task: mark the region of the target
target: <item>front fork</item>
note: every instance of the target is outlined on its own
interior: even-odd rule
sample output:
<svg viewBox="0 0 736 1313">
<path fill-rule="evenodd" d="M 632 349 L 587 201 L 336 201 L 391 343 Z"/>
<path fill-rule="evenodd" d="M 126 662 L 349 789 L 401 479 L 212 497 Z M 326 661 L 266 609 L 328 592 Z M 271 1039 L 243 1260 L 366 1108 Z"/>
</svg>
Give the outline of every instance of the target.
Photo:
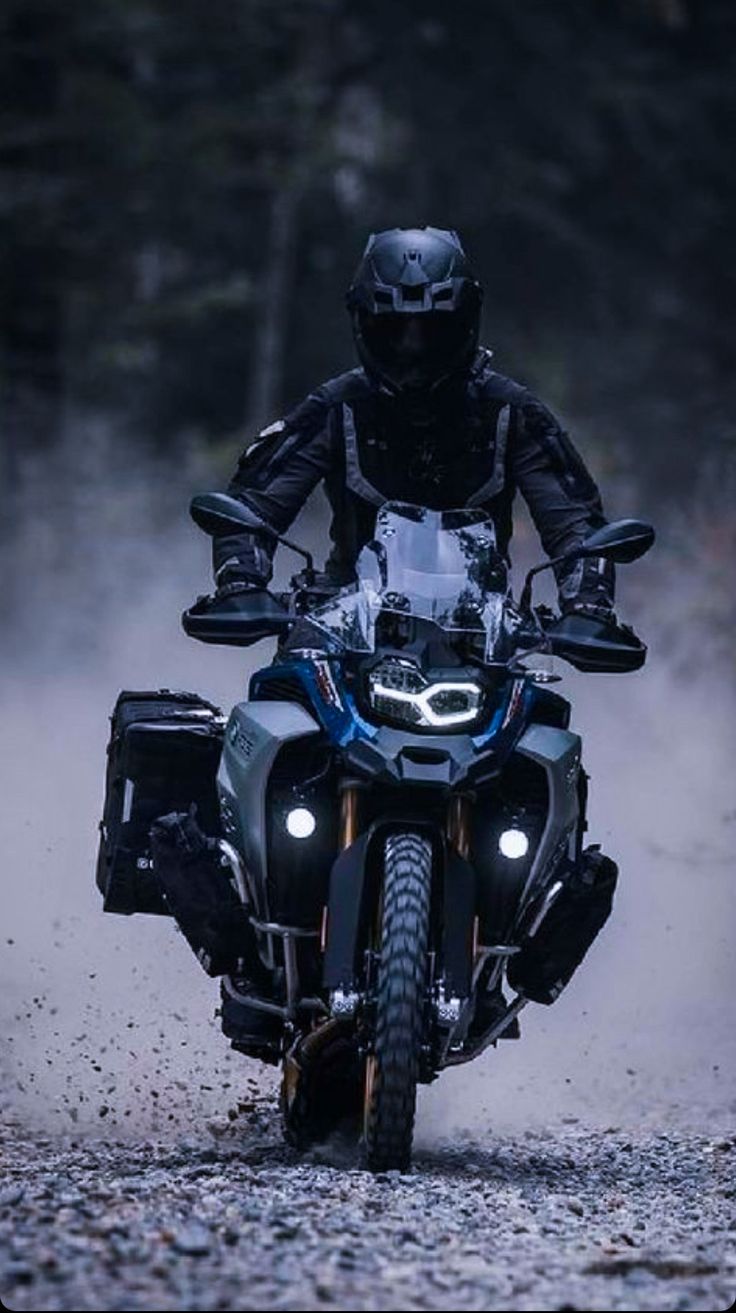
<svg viewBox="0 0 736 1313">
<path fill-rule="evenodd" d="M 448 804 L 446 827 L 446 833 L 448 842 L 464 860 L 468 860 L 470 855 L 470 847 L 471 799 L 469 795 L 457 793 L 452 795 Z"/>
<path fill-rule="evenodd" d="M 473 794 L 455 793 L 449 798 L 445 815 L 444 838 L 448 851 L 454 852 L 464 862 L 470 862 Z M 469 1003 L 469 998 L 459 998 L 446 989 L 445 982 L 438 970 L 436 951 L 430 953 L 430 971 L 429 986 L 437 1018 L 444 1030 L 457 1034 L 458 1024 Z M 356 842 L 363 826 L 362 796 L 366 786 L 360 781 L 348 778 L 342 785 L 340 797 L 339 845 L 341 852 Z M 366 983 L 370 986 L 377 963 L 381 921 L 381 901 L 379 897 L 374 913 L 366 955 Z M 477 913 L 473 918 L 469 950 L 473 986 L 487 958 L 487 951 L 479 943 L 479 924 Z M 359 995 L 338 990 L 333 992 L 331 1000 L 333 1016 L 351 1017 L 359 1004 Z M 322 953 L 326 949 L 328 934 L 328 906 L 324 907 L 322 917 L 320 939 Z"/>
<path fill-rule="evenodd" d="M 348 779 L 342 783 L 340 798 L 340 810 L 338 830 L 338 847 L 341 852 L 352 845 L 357 838 L 360 831 L 360 797 L 363 786 L 354 780 Z M 323 908 L 320 933 L 320 948 L 323 955 L 326 949 L 328 929 L 328 907 L 326 903 Z"/>
<path fill-rule="evenodd" d="M 473 798 L 465 794 L 455 794 L 449 799 L 446 826 L 446 835 L 448 846 L 456 851 L 459 857 L 466 861 L 470 861 L 471 847 L 471 825 Z M 473 921 L 472 954 L 474 960 L 477 951 L 479 922 L 477 914 Z"/>
<path fill-rule="evenodd" d="M 480 1045 L 467 1055 L 463 1053 L 465 1036 L 473 1014 L 476 992 L 489 964 L 493 964 L 483 987 L 490 991 L 500 983 L 506 960 L 519 949 L 510 944 L 482 945 L 479 940 L 479 918 L 476 912 L 473 919 L 471 954 L 472 972 L 468 999 L 446 999 L 440 982 L 437 1006 L 438 1021 L 444 1024 L 444 1040 L 440 1049 L 440 1065 L 450 1065 L 475 1055 L 490 1044 L 513 1022 L 527 1002 L 521 994 L 515 998 L 497 1024 L 486 1033 Z M 470 836 L 473 799 L 467 795 L 457 794 L 451 798 L 448 806 L 447 833 L 448 844 L 466 861 L 470 861 L 471 849 Z"/>
<path fill-rule="evenodd" d="M 471 847 L 471 827 L 472 799 L 469 795 L 457 793 L 450 797 L 447 807 L 445 833 L 446 843 L 465 861 L 469 860 Z M 365 785 L 348 778 L 341 787 L 338 844 L 341 852 L 350 846 L 357 840 L 361 826 L 361 795 Z M 328 930 L 328 908 L 326 904 L 322 914 L 320 940 L 321 952 L 325 952 Z M 472 957 L 474 963 L 478 949 L 478 916 L 473 920 Z M 376 923 L 380 926 L 380 907 Z"/>
<path fill-rule="evenodd" d="M 448 848 L 454 850 L 463 861 L 470 861 L 471 853 L 471 826 L 474 797 L 468 794 L 456 793 L 451 796 L 448 803 L 446 822 L 446 837 Z M 476 913 L 473 918 L 471 949 L 471 962 L 475 965 L 478 953 L 479 931 L 479 919 Z"/>
</svg>

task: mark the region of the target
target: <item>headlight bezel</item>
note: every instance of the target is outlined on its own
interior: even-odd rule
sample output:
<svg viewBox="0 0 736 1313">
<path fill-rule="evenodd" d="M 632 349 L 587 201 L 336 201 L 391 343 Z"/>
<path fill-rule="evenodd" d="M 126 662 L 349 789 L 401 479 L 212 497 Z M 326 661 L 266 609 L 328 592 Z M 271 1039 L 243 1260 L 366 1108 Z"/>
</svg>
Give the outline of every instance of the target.
<svg viewBox="0 0 736 1313">
<path fill-rule="evenodd" d="M 385 652 L 363 667 L 361 683 L 361 699 L 364 711 L 371 720 L 411 733 L 435 735 L 449 733 L 477 732 L 487 715 L 489 690 L 480 670 L 475 667 L 435 668 L 425 671 L 417 661 L 402 654 L 389 654 Z M 469 705 L 442 712 L 431 701 L 453 694 L 459 697 L 467 693 Z M 385 677 L 392 674 L 396 675 L 395 681 Z"/>
</svg>

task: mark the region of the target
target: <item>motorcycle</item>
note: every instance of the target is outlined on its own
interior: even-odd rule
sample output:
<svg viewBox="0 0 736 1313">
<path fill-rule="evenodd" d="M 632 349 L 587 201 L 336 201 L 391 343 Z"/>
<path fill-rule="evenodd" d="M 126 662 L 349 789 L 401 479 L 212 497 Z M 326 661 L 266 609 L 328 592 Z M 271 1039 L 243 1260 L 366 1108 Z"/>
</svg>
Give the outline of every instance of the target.
<svg viewBox="0 0 736 1313">
<path fill-rule="evenodd" d="M 585 847 L 587 785 L 579 736 L 570 730 L 570 703 L 548 686 L 560 677 L 539 666 L 539 653 L 554 654 L 583 671 L 627 672 L 642 667 L 647 650 L 630 629 L 612 619 L 557 615 L 531 602 L 534 577 L 554 561 L 531 569 L 517 604 L 491 520 L 481 509 L 435 510 L 389 501 L 378 511 L 374 538 L 359 554 L 354 585 L 327 589 L 308 552 L 271 530 L 243 503 L 222 493 L 192 501 L 192 518 L 208 534 L 258 531 L 301 553 L 307 563 L 286 594 L 255 590 L 224 611 L 216 598 L 202 598 L 182 616 L 186 633 L 200 641 L 246 646 L 270 634 L 279 638 L 276 659 L 251 677 L 248 698 L 233 707 L 226 724 L 208 721 L 209 736 L 218 736 L 216 779 L 210 767 L 209 836 L 198 833 L 193 812 L 175 811 L 155 834 L 144 874 L 160 881 L 161 911 L 173 909 L 193 945 L 208 915 L 179 916 L 176 899 L 197 859 L 210 864 L 198 887 L 207 893 L 216 879 L 227 885 L 228 913 L 218 924 L 230 943 L 214 963 L 222 980 L 222 1026 L 234 1047 L 282 1065 L 281 1103 L 285 1138 L 302 1149 L 340 1129 L 361 1143 L 368 1168 L 405 1170 L 411 1160 L 417 1085 L 432 1082 L 446 1068 L 473 1060 L 498 1041 L 519 1038 L 519 1014 L 530 1001 L 550 1004 L 571 977 L 610 912 L 617 867 L 594 846 Z M 655 540 L 651 526 L 629 519 L 595 530 L 564 562 L 594 556 L 625 563 L 642 555 Z M 217 933 L 199 957 L 213 975 L 213 948 Z"/>
</svg>

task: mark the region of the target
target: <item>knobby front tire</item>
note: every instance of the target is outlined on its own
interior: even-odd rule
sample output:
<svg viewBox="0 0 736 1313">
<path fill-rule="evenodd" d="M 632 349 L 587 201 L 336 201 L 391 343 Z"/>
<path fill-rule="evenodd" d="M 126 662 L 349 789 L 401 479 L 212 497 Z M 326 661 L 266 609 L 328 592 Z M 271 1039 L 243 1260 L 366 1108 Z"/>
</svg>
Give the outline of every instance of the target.
<svg viewBox="0 0 736 1313">
<path fill-rule="evenodd" d="M 366 1063 L 364 1137 L 367 1166 L 373 1171 L 406 1170 L 410 1165 L 426 993 L 432 864 L 432 847 L 430 839 L 408 832 L 389 835 L 385 842 L 384 871 L 377 1000 L 375 1050 Z"/>
</svg>

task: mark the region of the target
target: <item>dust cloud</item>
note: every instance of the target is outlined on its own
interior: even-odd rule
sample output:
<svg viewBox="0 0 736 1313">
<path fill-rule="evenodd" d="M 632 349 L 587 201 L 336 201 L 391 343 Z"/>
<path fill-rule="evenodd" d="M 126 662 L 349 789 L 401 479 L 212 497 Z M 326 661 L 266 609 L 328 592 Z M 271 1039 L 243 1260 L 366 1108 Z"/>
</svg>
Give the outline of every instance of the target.
<svg viewBox="0 0 736 1313">
<path fill-rule="evenodd" d="M 655 635 L 648 668 L 630 677 L 566 675 L 560 688 L 573 697 L 573 728 L 583 735 L 585 766 L 591 776 L 588 841 L 599 843 L 619 864 L 620 876 L 612 915 L 579 971 L 552 1008 L 529 1005 L 520 1017 L 522 1041 L 504 1041 L 474 1063 L 446 1074 L 426 1094 L 419 1126 L 423 1135 L 516 1128 L 564 1119 L 622 1126 L 678 1126 L 709 1131 L 733 1125 L 735 1111 L 736 1039 L 733 1017 L 736 954 L 733 931 L 736 896 L 733 853 L 736 825 L 733 789 L 734 709 L 724 690 L 686 684 L 667 673 L 667 653 L 657 650 Z"/>
<path fill-rule="evenodd" d="M 103 915 L 94 875 L 110 713 L 120 688 L 188 688 L 228 707 L 245 695 L 249 671 L 269 659 L 267 643 L 245 653 L 197 644 L 183 635 L 180 612 L 210 586 L 209 541 L 193 527 L 186 511 L 190 495 L 217 482 L 195 459 L 184 460 L 178 474 L 137 459 L 134 474 L 106 435 L 95 434 L 90 445 L 77 444 L 66 470 L 58 472 L 43 500 L 29 491 L 22 532 L 4 569 L 15 580 L 19 601 L 0 648 L 0 850 L 2 854 L 2 928 L 0 934 L 0 1015 L 2 1100 L 13 1114 L 36 1126 L 135 1134 L 182 1130 L 225 1112 L 266 1070 L 231 1053 L 213 1015 L 219 1000 L 217 982 L 205 977 L 170 918 Z"/>
<path fill-rule="evenodd" d="M 209 586 L 209 544 L 185 516 L 190 493 L 218 484 L 194 455 L 164 494 L 160 468 L 144 479 L 100 436 L 75 448 L 74 480 L 60 474 L 45 500 L 31 488 L 21 537 L 4 561 L 4 576 L 15 581 L 16 602 L 0 643 L 0 850 L 2 854 L 2 927 L 0 935 L 0 1096 L 7 1112 L 30 1125 L 119 1136 L 195 1132 L 252 1088 L 275 1089 L 274 1073 L 229 1051 L 213 1015 L 219 995 L 168 918 L 104 916 L 93 879 L 109 713 L 120 688 L 189 688 L 228 707 L 245 695 L 248 673 L 271 659 L 270 641 L 243 652 L 194 644 L 179 628 L 180 611 Z M 730 782 L 734 756 L 733 703 L 725 688 L 708 675 L 687 680 L 671 671 L 669 643 L 660 647 L 643 611 L 634 618 L 651 643 L 650 663 L 635 677 L 565 675 L 591 778 L 590 841 L 599 841 L 622 867 L 614 915 L 578 974 L 553 1009 L 529 1007 L 522 1016 L 522 1043 L 504 1043 L 472 1065 L 449 1072 L 419 1098 L 418 1141 L 577 1118 L 596 1124 L 652 1122 L 708 1126 L 732 1116 L 735 1061 L 732 1005 L 735 980 L 733 846 L 736 816 Z M 323 538 L 323 510 L 318 500 L 291 532 L 297 541 Z M 278 572 L 284 581 L 294 560 L 284 550 Z"/>
</svg>

